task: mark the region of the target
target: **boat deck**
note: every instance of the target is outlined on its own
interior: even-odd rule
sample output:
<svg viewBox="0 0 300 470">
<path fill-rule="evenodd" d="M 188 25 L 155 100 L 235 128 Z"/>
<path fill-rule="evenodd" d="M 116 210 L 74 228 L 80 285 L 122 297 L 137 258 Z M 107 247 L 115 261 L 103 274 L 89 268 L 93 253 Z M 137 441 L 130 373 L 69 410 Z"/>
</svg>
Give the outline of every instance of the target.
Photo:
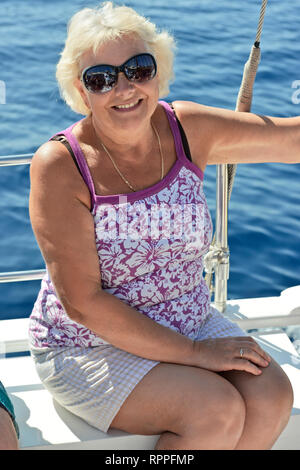
<svg viewBox="0 0 300 470">
<path fill-rule="evenodd" d="M 32 358 L 28 356 L 14 357 L 6 357 L 7 353 L 24 351 L 28 350 L 27 335 L 28 319 L 1 320 L 0 337 L 0 360 L 1 380 L 5 386 L 12 400 L 20 429 L 20 445 L 22 449 L 85 449 L 152 450 L 159 436 L 149 436 L 131 435 L 121 431 L 111 430 L 106 434 L 90 426 L 83 421 L 67 411 L 54 401 L 50 395 L 44 388 L 37 375 Z M 268 331 L 251 333 L 262 346 L 281 366 L 289 377 L 294 389 L 294 405 L 289 424 L 272 449 L 300 450 L 300 358 L 288 337 L 279 327 Z M 293 295 L 259 299 L 246 299 L 229 301 L 225 314 L 246 329 L 279 324 L 292 324 L 299 323 L 299 308 L 295 303 L 295 298 L 300 299 L 299 291 L 300 285 L 292 291 Z"/>
</svg>

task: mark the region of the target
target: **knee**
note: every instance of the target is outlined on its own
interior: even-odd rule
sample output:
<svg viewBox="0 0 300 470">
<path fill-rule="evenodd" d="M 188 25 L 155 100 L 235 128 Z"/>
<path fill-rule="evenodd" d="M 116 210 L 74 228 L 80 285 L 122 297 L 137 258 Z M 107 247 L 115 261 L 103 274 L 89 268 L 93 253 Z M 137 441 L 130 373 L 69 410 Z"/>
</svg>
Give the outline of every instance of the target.
<svg viewBox="0 0 300 470">
<path fill-rule="evenodd" d="M 207 437 L 211 436 L 208 440 L 208 449 L 231 450 L 235 448 L 242 434 L 244 427 L 246 415 L 246 409 L 244 400 L 236 388 L 229 384 L 221 388 L 212 396 L 205 412 L 204 431 Z M 197 433 L 201 426 L 203 431 L 203 414 L 200 409 L 200 415 L 198 420 L 194 415 L 195 436 Z M 199 429 L 196 428 L 199 423 Z"/>
<path fill-rule="evenodd" d="M 288 377 L 279 365 L 273 362 L 268 378 L 264 385 L 265 385 L 259 398 L 256 395 L 256 400 L 260 400 L 260 406 L 261 412 L 265 414 L 268 419 L 273 422 L 275 427 L 277 425 L 282 428 L 287 424 L 293 405 L 294 398 L 293 389 Z M 255 400 L 255 397 L 251 398 Z"/>
<path fill-rule="evenodd" d="M 280 368 L 280 372 L 276 375 L 272 389 L 270 391 L 270 405 L 273 409 L 273 413 L 278 416 L 279 420 L 284 424 L 288 422 L 293 405 L 294 398 L 292 386 L 287 376 L 284 371 Z"/>
<path fill-rule="evenodd" d="M 246 416 L 246 408 L 245 403 L 240 393 L 233 386 L 225 392 L 227 393 L 223 395 L 221 403 L 217 405 L 216 427 L 223 435 L 224 443 L 227 449 L 234 449 L 242 434 L 244 427 Z"/>
</svg>

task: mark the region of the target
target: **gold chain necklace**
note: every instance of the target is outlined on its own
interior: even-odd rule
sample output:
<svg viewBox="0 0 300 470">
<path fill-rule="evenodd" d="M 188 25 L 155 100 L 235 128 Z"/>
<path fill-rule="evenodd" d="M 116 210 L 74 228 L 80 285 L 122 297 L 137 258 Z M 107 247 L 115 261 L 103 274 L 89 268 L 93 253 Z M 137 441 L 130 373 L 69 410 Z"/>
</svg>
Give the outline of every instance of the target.
<svg viewBox="0 0 300 470">
<path fill-rule="evenodd" d="M 118 173 L 119 175 L 132 191 L 137 191 L 125 177 L 121 172 L 108 150 L 102 142 L 101 140 L 100 142 L 104 150 L 110 159 L 114 167 Z M 161 159 L 161 180 L 163 179 L 164 175 L 164 160 L 163 155 L 160 138 L 158 132 L 153 123 L 151 123 L 153 129 L 156 135 L 158 141 Z"/>
</svg>

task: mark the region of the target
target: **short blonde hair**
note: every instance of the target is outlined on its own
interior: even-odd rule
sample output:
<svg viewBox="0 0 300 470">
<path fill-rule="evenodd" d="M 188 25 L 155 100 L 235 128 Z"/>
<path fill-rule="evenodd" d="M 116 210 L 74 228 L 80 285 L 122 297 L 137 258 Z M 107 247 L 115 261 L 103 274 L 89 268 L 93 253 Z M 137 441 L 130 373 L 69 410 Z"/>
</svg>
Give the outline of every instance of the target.
<svg viewBox="0 0 300 470">
<path fill-rule="evenodd" d="M 112 2 L 106 2 L 95 8 L 85 8 L 76 13 L 71 19 L 68 25 L 68 33 L 64 48 L 57 66 L 56 75 L 62 97 L 73 111 L 85 115 L 91 114 L 73 82 L 79 77 L 80 69 L 80 60 L 83 54 L 89 50 L 96 54 L 97 49 L 108 41 L 116 39 L 127 34 L 133 34 L 143 40 L 151 53 L 155 56 L 158 68 L 159 88 L 159 97 L 166 96 L 169 92 L 169 84 L 173 77 L 173 63 L 175 44 L 173 36 L 166 31 L 158 31 L 154 24 L 131 8 L 124 6 L 114 6 Z"/>
</svg>

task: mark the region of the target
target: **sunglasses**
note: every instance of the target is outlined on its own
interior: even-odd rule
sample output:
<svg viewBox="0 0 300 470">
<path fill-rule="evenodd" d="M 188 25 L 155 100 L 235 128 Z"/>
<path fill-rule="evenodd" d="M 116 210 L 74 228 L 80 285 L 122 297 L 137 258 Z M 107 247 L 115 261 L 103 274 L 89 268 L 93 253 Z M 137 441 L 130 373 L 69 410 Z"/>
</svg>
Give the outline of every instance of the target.
<svg viewBox="0 0 300 470">
<path fill-rule="evenodd" d="M 157 70 L 157 65 L 154 57 L 148 53 L 142 53 L 132 57 L 120 66 L 117 66 L 102 64 L 91 66 L 84 69 L 81 76 L 81 80 L 86 88 L 89 92 L 98 94 L 105 93 L 112 90 L 116 85 L 118 81 L 118 73 L 123 72 L 127 79 L 132 82 L 141 83 L 151 80 L 155 77 Z"/>
</svg>

